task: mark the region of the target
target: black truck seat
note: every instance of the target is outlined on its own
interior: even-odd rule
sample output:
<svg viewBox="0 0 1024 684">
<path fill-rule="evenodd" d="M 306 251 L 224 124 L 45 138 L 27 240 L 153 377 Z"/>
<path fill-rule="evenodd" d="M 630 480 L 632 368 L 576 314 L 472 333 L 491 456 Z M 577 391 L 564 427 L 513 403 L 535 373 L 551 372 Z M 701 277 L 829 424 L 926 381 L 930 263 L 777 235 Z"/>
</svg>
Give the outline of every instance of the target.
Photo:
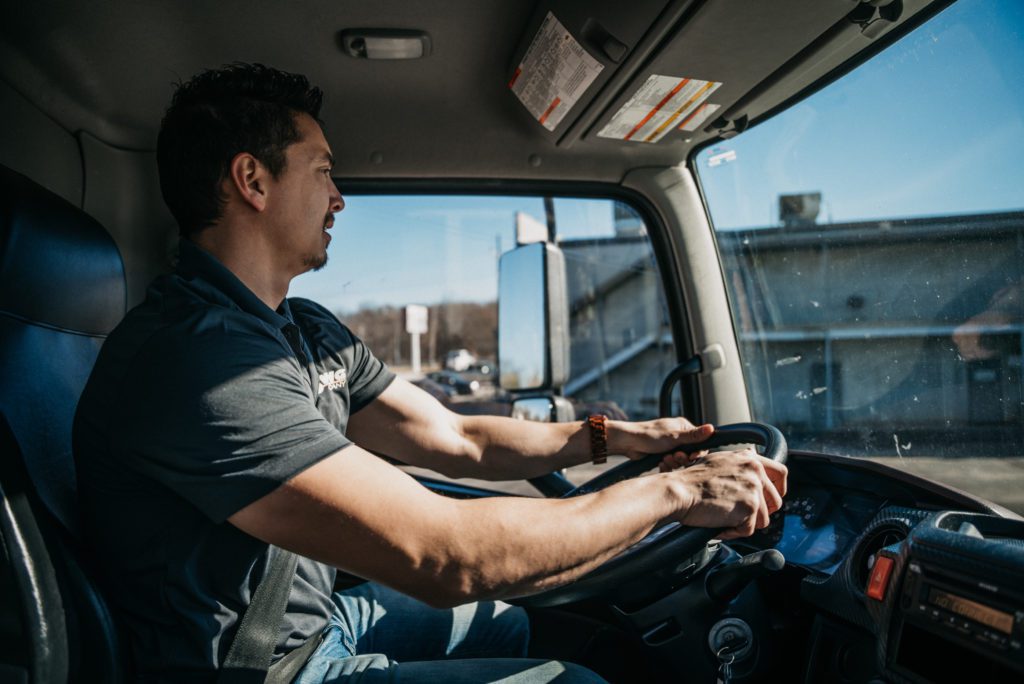
<svg viewBox="0 0 1024 684">
<path fill-rule="evenodd" d="M 112 618 L 88 573 L 89 560 L 79 536 L 74 465 L 71 449 L 71 430 L 76 404 L 104 339 L 126 312 L 126 288 L 123 264 L 118 249 L 103 227 L 82 211 L 18 173 L 0 166 L 0 552 L 0 681 L 42 683 L 120 681 L 124 676 Z"/>
</svg>

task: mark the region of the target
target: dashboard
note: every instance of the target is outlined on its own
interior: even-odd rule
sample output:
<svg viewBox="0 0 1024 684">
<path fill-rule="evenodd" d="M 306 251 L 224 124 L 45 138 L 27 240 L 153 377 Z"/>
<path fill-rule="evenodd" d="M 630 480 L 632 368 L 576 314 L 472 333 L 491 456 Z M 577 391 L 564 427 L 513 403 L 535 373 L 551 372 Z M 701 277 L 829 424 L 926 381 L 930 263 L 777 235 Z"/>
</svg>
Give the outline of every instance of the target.
<svg viewBox="0 0 1024 684">
<path fill-rule="evenodd" d="M 987 681 L 1024 681 L 1024 524 L 1019 517 L 921 479 L 904 476 L 889 468 L 830 456 L 790 454 L 790 494 L 768 527 L 738 544 L 753 550 L 778 549 L 786 558 L 786 572 L 796 576 L 801 605 L 809 607 L 814 615 L 807 646 L 805 681 L 887 681 L 920 684 L 961 680 L 967 670 Z"/>
<path fill-rule="evenodd" d="M 877 497 L 848 492 L 837 495 L 822 487 L 808 486 L 786 499 L 781 511 L 776 514 L 770 526 L 759 533 L 754 542 L 764 548 L 773 547 L 783 553 L 789 563 L 817 572 L 832 574 L 847 555 L 867 524 L 885 505 L 886 501 Z"/>
</svg>

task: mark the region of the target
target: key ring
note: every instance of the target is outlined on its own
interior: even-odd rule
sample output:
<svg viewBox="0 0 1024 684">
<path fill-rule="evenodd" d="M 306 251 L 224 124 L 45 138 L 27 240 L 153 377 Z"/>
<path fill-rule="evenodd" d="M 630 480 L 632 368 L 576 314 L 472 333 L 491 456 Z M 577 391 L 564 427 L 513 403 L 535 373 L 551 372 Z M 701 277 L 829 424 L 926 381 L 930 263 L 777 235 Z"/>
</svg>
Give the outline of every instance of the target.
<svg viewBox="0 0 1024 684">
<path fill-rule="evenodd" d="M 723 665 L 730 665 L 734 662 L 735 658 L 735 652 L 726 653 L 723 657 L 723 653 L 730 650 L 730 646 L 726 645 L 719 649 L 720 650 L 716 653 L 716 657 Z"/>
</svg>

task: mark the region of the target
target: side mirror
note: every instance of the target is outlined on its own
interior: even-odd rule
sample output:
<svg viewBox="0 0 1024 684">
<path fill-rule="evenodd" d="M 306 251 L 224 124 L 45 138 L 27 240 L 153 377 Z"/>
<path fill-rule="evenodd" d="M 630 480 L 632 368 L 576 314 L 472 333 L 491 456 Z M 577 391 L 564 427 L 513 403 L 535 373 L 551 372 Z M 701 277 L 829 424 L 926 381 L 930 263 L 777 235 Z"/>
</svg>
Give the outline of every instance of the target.
<svg viewBox="0 0 1024 684">
<path fill-rule="evenodd" d="M 499 322 L 498 329 L 499 385 L 509 391 L 547 391 L 559 388 L 567 381 L 569 370 L 569 316 L 564 255 L 556 245 L 538 242 L 521 246 L 502 255 L 499 264 Z"/>
<path fill-rule="evenodd" d="M 576 420 L 575 409 L 567 398 L 560 396 L 530 396 L 514 399 L 511 408 L 511 418 L 540 422 L 549 422 L 564 423 Z"/>
</svg>

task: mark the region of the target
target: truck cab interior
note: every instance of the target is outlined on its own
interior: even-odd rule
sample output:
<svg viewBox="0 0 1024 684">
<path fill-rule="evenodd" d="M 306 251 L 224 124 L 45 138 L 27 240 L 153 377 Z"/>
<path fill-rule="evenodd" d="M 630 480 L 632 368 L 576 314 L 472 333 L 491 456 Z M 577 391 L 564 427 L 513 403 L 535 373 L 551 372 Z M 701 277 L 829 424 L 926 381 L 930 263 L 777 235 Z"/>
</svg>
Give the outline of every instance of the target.
<svg viewBox="0 0 1024 684">
<path fill-rule="evenodd" d="M 578 420 L 595 411 L 636 420 L 671 414 L 732 427 L 724 441 L 759 444 L 790 467 L 789 495 L 768 529 L 725 543 L 669 524 L 576 584 L 518 600 L 531 613 L 533 655 L 571 659 L 614 681 L 884 682 L 1009 681 L 1024 678 L 1024 287 L 1024 8 L 1015 0 L 537 0 L 421 2 L 180 3 L 167 0 L 6 2 L 0 30 L 0 591 L 0 682 L 131 681 L 125 637 L 90 572 L 90 550 L 79 537 L 70 428 L 76 404 L 103 340 L 156 276 L 173 269 L 178 231 L 161 198 L 155 160 L 156 133 L 175 86 L 203 69 L 247 61 L 305 74 L 326 92 L 323 127 L 336 158 L 334 177 L 349 207 L 337 217 L 332 265 L 296 280 L 291 295 L 319 299 L 399 371 L 430 386 L 457 411 L 500 413 L 535 420 Z M 416 471 L 423 484 L 451 496 L 569 496 L 642 474 L 613 458 L 609 470 L 575 469 L 527 483 L 459 481 Z M 444 369 L 445 356 L 456 349 L 462 366 Z"/>
</svg>

